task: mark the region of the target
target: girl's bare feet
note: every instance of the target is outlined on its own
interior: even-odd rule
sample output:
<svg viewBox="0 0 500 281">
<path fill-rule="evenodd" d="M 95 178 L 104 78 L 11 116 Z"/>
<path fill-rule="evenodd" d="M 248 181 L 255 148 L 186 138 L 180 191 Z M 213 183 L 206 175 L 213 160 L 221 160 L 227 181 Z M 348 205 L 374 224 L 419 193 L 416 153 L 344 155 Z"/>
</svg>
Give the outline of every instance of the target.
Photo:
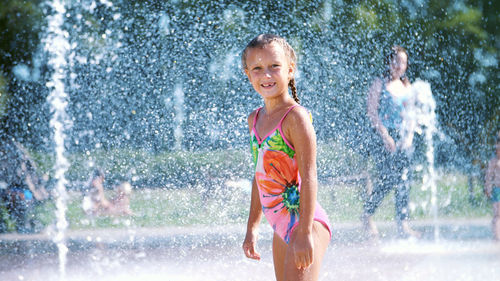
<svg viewBox="0 0 500 281">
<path fill-rule="evenodd" d="M 405 220 L 403 221 L 398 222 L 398 235 L 402 238 L 407 238 L 412 237 L 417 238 L 421 238 L 422 234 L 421 232 L 414 230 L 410 227 L 408 221 Z"/>
<path fill-rule="evenodd" d="M 361 218 L 363 226 L 363 230 L 367 238 L 371 239 L 369 240 L 374 240 L 378 239 L 379 235 L 378 229 L 377 228 L 375 224 L 371 215 L 364 214 Z"/>
</svg>

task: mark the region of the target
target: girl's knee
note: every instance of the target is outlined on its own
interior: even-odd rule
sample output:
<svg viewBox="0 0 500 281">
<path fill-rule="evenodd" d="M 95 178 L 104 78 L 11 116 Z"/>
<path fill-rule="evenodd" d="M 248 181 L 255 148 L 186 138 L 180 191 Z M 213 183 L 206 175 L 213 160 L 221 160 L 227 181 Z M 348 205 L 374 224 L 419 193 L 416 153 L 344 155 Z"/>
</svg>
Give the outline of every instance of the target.
<svg viewBox="0 0 500 281">
<path fill-rule="evenodd" d="M 500 220 L 499 216 L 500 218 L 500 202 L 495 202 L 493 205 L 493 214 L 494 218 L 499 218 Z"/>
</svg>

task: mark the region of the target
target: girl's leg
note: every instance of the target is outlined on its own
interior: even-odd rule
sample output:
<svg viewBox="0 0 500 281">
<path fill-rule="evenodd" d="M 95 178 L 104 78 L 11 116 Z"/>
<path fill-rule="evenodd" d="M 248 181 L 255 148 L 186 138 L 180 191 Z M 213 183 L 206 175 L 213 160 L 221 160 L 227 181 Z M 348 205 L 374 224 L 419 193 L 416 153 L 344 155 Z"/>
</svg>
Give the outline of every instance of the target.
<svg viewBox="0 0 500 281">
<path fill-rule="evenodd" d="M 330 241 L 330 233 L 323 224 L 315 220 L 313 226 L 314 254 L 313 263 L 305 270 L 300 270 L 296 267 L 293 254 L 290 247 L 286 249 L 286 254 L 284 258 L 284 280 L 288 281 L 303 280 L 318 280 L 320 270 L 323 258 Z M 293 232 L 291 238 L 291 244 L 295 237 Z"/>
<path fill-rule="evenodd" d="M 395 197 L 396 217 L 398 237 L 403 238 L 414 237 L 419 238 L 421 237 L 421 233 L 412 229 L 409 225 L 409 195 L 410 189 L 408 183 L 402 183 L 395 191 Z"/>
<path fill-rule="evenodd" d="M 284 271 L 285 273 L 284 265 L 285 257 L 288 246 L 276 233 L 274 233 L 273 242 L 273 259 L 275 271 L 276 280 L 279 281 L 283 281 L 284 279 Z"/>
<path fill-rule="evenodd" d="M 364 203 L 364 213 L 369 216 L 373 215 L 378 207 L 382 202 L 385 197 L 397 184 L 399 180 L 400 176 L 395 169 L 397 169 L 395 158 L 389 152 L 385 152 L 385 153 L 378 155 L 378 159 L 374 159 L 376 163 L 376 175 L 371 194 L 369 194 L 367 199 Z"/>
<path fill-rule="evenodd" d="M 378 230 L 372 218 L 373 215 L 386 196 L 393 188 L 395 184 L 395 179 L 393 170 L 394 162 L 393 158 L 389 153 L 385 152 L 379 155 L 375 160 L 377 173 L 376 177 L 374 181 L 372 190 L 364 202 L 363 211 L 361 218 L 364 232 L 372 239 L 378 237 Z"/>
<path fill-rule="evenodd" d="M 493 217 L 492 224 L 494 237 L 496 241 L 500 241 L 500 202 L 494 202 L 493 205 Z"/>
<path fill-rule="evenodd" d="M 397 159 L 396 164 L 397 169 L 395 170 L 399 173 L 399 178 L 395 179 L 397 186 L 395 190 L 395 202 L 397 230 L 398 236 L 402 238 L 414 237 L 419 238 L 421 237 L 421 233 L 410 228 L 409 223 L 409 203 L 410 185 L 408 181 L 409 173 L 409 159 L 404 152 L 400 152 L 395 159 Z"/>
</svg>

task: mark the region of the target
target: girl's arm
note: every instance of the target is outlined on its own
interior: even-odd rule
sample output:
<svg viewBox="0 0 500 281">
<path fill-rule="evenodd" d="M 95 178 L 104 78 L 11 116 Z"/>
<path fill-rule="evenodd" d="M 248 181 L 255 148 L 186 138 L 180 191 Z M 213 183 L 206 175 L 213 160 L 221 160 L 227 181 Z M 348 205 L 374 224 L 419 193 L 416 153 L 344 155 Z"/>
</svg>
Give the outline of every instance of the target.
<svg viewBox="0 0 500 281">
<path fill-rule="evenodd" d="M 308 112 L 303 107 L 295 107 L 290 113 L 283 123 L 285 135 L 291 143 L 296 151 L 295 155 L 301 179 L 300 202 L 300 208 L 299 213 L 300 219 L 298 225 L 295 229 L 290 244 L 294 252 L 295 262 L 297 268 L 306 268 L 313 263 L 313 225 L 317 193 L 317 179 L 316 156 L 316 135 Z"/>
<path fill-rule="evenodd" d="M 491 198 L 492 185 L 492 181 L 495 165 L 495 158 L 491 160 L 490 160 L 487 171 L 485 177 L 485 186 L 484 191 L 487 197 L 490 198 Z"/>
<path fill-rule="evenodd" d="M 262 216 L 262 207 L 260 201 L 258 190 L 256 182 L 254 177 L 252 184 L 251 199 L 249 215 L 247 225 L 247 230 L 245 239 L 242 245 L 245 255 L 249 258 L 260 260 L 260 254 L 256 250 L 257 237 L 258 231 L 258 227 L 260 223 Z M 255 110 L 248 118 L 249 131 L 251 131 L 253 127 L 253 120 L 256 113 Z"/>
<path fill-rule="evenodd" d="M 249 258 L 260 260 L 260 254 L 256 250 L 257 241 L 258 229 L 262 216 L 262 209 L 255 179 L 255 177 L 252 182 L 251 202 L 250 207 L 249 216 L 247 224 L 247 230 L 244 242 L 243 243 L 243 248 L 245 255 Z"/>
<path fill-rule="evenodd" d="M 380 98 L 380 94 L 382 89 L 382 80 L 376 79 L 370 88 L 368 93 L 367 104 L 367 114 L 370 120 L 372 125 L 376 130 L 383 140 L 385 146 L 389 151 L 393 152 L 397 149 L 393 138 L 389 134 L 387 128 L 384 126 L 379 117 L 378 110 Z"/>
</svg>

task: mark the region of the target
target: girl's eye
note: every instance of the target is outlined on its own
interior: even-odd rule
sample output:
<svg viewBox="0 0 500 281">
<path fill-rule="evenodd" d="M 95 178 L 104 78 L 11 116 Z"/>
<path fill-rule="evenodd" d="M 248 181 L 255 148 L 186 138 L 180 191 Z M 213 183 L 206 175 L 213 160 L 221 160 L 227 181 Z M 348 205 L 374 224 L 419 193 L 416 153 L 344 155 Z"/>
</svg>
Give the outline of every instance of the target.
<svg viewBox="0 0 500 281">
<path fill-rule="evenodd" d="M 273 68 L 277 68 L 281 66 L 278 64 L 273 64 L 272 66 Z"/>
</svg>

